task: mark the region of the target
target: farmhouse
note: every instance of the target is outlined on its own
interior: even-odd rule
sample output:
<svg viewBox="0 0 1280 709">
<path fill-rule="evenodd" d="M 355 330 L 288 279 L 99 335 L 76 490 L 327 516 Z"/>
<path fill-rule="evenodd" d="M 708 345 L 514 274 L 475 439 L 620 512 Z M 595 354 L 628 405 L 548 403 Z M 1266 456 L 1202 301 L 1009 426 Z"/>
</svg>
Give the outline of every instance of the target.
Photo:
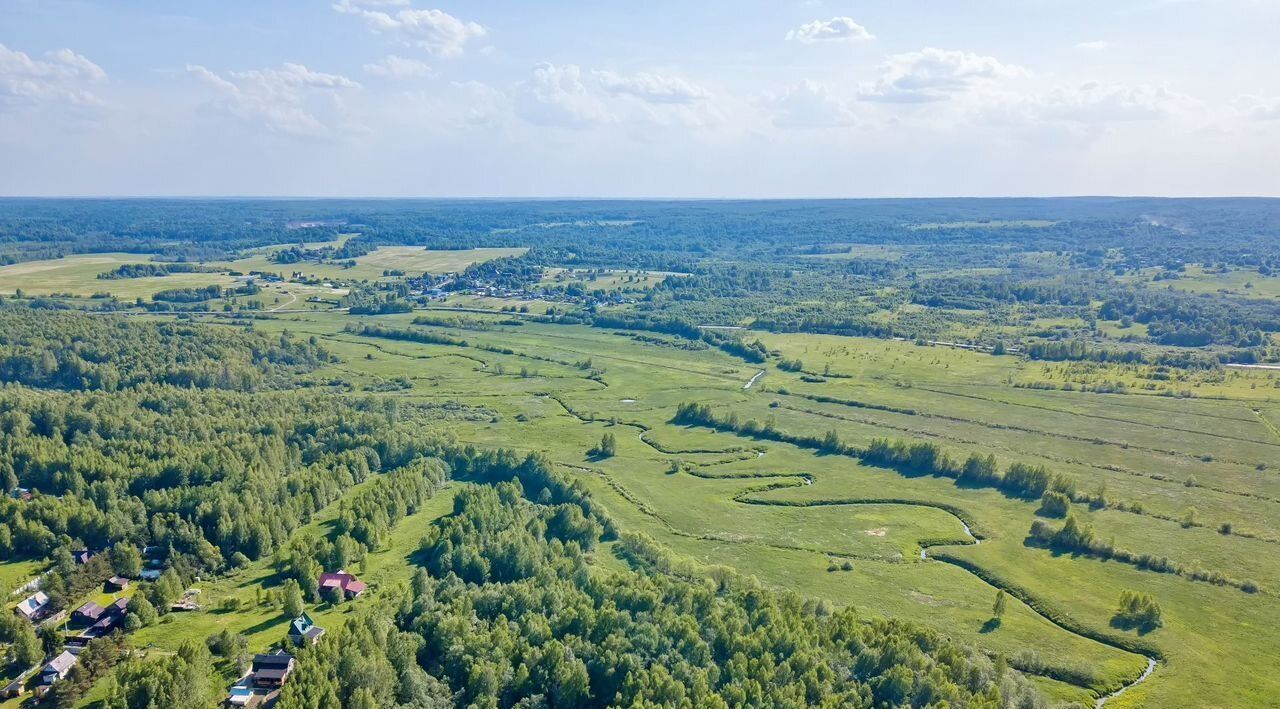
<svg viewBox="0 0 1280 709">
<path fill-rule="evenodd" d="M 72 612 L 72 622 L 81 625 L 90 626 L 97 623 L 102 616 L 106 609 L 97 603 L 90 600 Z"/>
<path fill-rule="evenodd" d="M 338 572 L 321 574 L 319 581 L 319 589 L 322 593 L 329 589 L 340 589 L 345 597 L 349 600 L 360 596 L 367 588 L 366 584 L 344 570 L 339 570 Z"/>
<path fill-rule="evenodd" d="M 254 656 L 251 672 L 253 687 L 261 689 L 273 689 L 281 687 L 287 680 L 294 668 L 294 658 L 280 649 L 270 654 L 259 654 Z"/>
<path fill-rule="evenodd" d="M 76 655 L 64 650 L 64 651 L 45 666 L 41 672 L 40 679 L 40 685 L 49 686 L 65 678 L 71 667 L 77 663 L 78 659 Z"/>
<path fill-rule="evenodd" d="M 37 620 L 43 616 L 47 612 L 50 601 L 49 597 L 43 592 L 36 592 L 25 599 L 15 607 L 15 612 L 19 615 L 31 621 Z"/>
<path fill-rule="evenodd" d="M 91 602 L 85 604 L 73 614 L 73 618 L 89 626 L 71 641 L 74 644 L 87 644 L 90 640 L 108 635 L 122 624 L 127 612 L 128 599 L 121 598 L 104 608 L 95 603 Z M 96 610 L 97 616 L 91 615 Z"/>
<path fill-rule="evenodd" d="M 130 579 L 120 576 L 113 576 L 104 583 L 104 590 L 109 593 L 119 592 L 127 589 L 130 583 Z"/>
<path fill-rule="evenodd" d="M 314 645 L 325 634 L 325 629 L 316 625 L 306 612 L 292 621 L 288 633 L 289 639 L 297 645 Z"/>
</svg>

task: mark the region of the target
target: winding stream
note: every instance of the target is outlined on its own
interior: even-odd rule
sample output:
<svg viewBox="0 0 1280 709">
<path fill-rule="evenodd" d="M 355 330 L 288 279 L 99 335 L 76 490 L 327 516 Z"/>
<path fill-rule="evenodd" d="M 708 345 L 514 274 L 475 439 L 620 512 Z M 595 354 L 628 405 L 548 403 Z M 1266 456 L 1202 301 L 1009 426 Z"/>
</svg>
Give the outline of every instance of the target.
<svg viewBox="0 0 1280 709">
<path fill-rule="evenodd" d="M 1137 685 L 1147 680 L 1154 672 L 1158 663 L 1155 658 L 1143 655 L 1148 665 L 1139 676 L 1113 691 L 1098 698 L 1095 703 L 1095 709 L 1101 709 L 1109 701 L 1123 694 Z M 967 539 L 961 545 L 979 545 L 983 540 L 973 533 L 970 525 L 955 512 L 944 507 L 923 502 L 904 502 L 896 504 L 912 504 L 939 509 L 953 516 L 962 526 Z M 1059 624 L 1052 618 L 1042 613 L 1024 599 L 1019 598 L 1035 613 L 1056 626 L 1073 634 L 1080 635 L 1077 631 Z M 815 505 L 831 504 L 846 505 L 881 503 L 893 504 L 893 501 L 862 501 L 814 502 Z M 774 504 L 767 501 L 748 497 L 749 494 L 734 497 L 736 501 L 745 504 L 756 504 L 765 505 Z M 920 556 L 921 560 L 929 560 L 928 549 L 932 546 L 954 546 L 955 544 L 921 546 Z M 812 484 L 812 478 L 803 474 L 804 481 L 792 484 Z M 1118 647 L 1104 640 L 1083 635 L 1093 641 Z M 999 586 L 986 579 L 979 578 L 985 582 L 998 588 Z M 974 573 L 962 565 L 953 564 L 970 573 Z M 1142 654 L 1126 648 L 1119 648 L 1135 654 Z"/>
<path fill-rule="evenodd" d="M 1095 701 L 1095 709 L 1101 709 L 1110 700 L 1123 694 L 1135 686 L 1147 680 L 1153 673 L 1157 665 L 1156 660 L 1150 657 L 1146 657 L 1147 665 L 1141 675 L 1112 692 L 1101 696 Z M 957 517 L 963 527 L 965 533 L 974 545 L 981 544 L 982 540 L 974 535 L 968 524 Z M 928 547 L 921 547 L 920 557 L 923 561 L 928 559 Z"/>
</svg>

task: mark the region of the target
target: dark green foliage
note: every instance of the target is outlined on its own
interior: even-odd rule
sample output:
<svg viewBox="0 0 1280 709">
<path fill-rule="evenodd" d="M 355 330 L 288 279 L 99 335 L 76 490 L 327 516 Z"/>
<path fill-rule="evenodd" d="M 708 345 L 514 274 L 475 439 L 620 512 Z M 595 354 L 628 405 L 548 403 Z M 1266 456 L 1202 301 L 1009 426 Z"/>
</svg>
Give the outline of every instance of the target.
<svg viewBox="0 0 1280 709">
<path fill-rule="evenodd" d="M 468 346 L 468 341 L 420 329 L 401 329 L 374 325 L 354 324 L 349 324 L 344 327 L 344 331 L 355 335 L 407 341 L 430 344 L 450 345 L 464 347 Z"/>
<path fill-rule="evenodd" d="M 567 505 L 534 503 L 523 495 L 529 486 L 500 481 L 495 487 L 473 487 L 458 492 L 453 514 L 437 523 L 422 545 L 430 576 L 418 575 L 394 629 L 374 617 L 346 624 L 339 639 L 303 652 L 298 672 L 281 697 L 281 709 L 317 706 L 318 697 L 348 705 L 371 701 L 376 707 L 418 701 L 417 705 L 530 706 L 543 701 L 555 706 L 689 705 L 710 707 L 821 704 L 830 706 L 939 705 L 997 707 L 1008 704 L 1038 705 L 1034 693 L 1013 674 L 999 674 L 985 657 L 969 654 L 932 631 L 880 619 L 867 623 L 848 610 L 835 611 L 794 595 L 737 586 L 725 576 L 718 585 L 656 571 L 676 565 L 662 560 L 667 552 L 640 537 L 625 537 L 622 545 L 644 570 L 606 576 L 588 571 L 585 552 L 598 537 L 601 527 L 557 523 Z"/>
<path fill-rule="evenodd" d="M 1126 589 L 1122 591 L 1117 610 L 1111 621 L 1114 626 L 1127 629 L 1135 628 L 1143 632 L 1149 632 L 1162 625 L 1162 615 L 1160 607 L 1153 597 L 1149 594 Z"/>
<path fill-rule="evenodd" d="M 282 589 L 282 605 L 285 616 L 292 618 L 301 615 L 305 609 L 301 587 L 295 579 L 287 579 L 284 583 Z"/>
<path fill-rule="evenodd" d="M 6 643 L 5 660 L 11 664 L 15 664 L 24 669 L 34 665 L 42 660 L 45 654 L 41 639 L 32 623 L 13 613 L 2 613 L 0 617 L 0 642 Z"/>
<path fill-rule="evenodd" d="M 234 658 L 247 652 L 248 641 L 245 636 L 224 628 L 223 630 L 206 638 L 206 645 L 212 654 L 226 658 Z"/>
<path fill-rule="evenodd" d="M 297 535 L 275 553 L 274 566 L 288 579 L 284 588 L 286 604 L 294 597 L 294 586 L 298 588 L 297 605 L 291 605 L 285 612 L 291 617 L 299 615 L 302 599 L 320 600 L 317 583 L 321 572 L 354 567 L 370 551 L 380 548 L 386 535 L 405 517 L 417 511 L 420 506 L 432 497 L 447 477 L 447 467 L 441 460 L 430 458 L 416 458 L 410 462 L 370 481 L 361 490 L 344 498 L 340 504 L 337 517 L 326 536 Z"/>
<path fill-rule="evenodd" d="M 602 437 L 600 443 L 588 451 L 588 456 L 594 458 L 607 458 L 612 457 L 616 454 L 617 444 L 616 438 L 612 432 L 606 432 Z"/>
<path fill-rule="evenodd" d="M 975 453 L 970 455 L 962 466 L 958 480 L 966 484 L 976 486 L 995 486 L 999 484 L 1001 478 L 994 455 L 981 456 Z"/>
<path fill-rule="evenodd" d="M 412 408 L 402 408 L 406 415 L 402 426 L 390 401 L 340 400 L 310 392 L 259 397 L 227 392 L 145 387 L 127 393 L 38 396 L 16 389 L 0 393 L 9 426 L 0 430 L 0 470 L 12 470 L 22 485 L 41 492 L 28 502 L 0 498 L 0 526 L 10 529 L 14 553 L 44 556 L 69 538 L 98 550 L 123 539 L 173 549 L 197 568 L 219 568 L 237 551 L 252 560 L 269 554 L 316 511 L 336 499 L 346 487 L 363 480 L 386 460 L 412 459 L 435 444 L 430 434 L 415 442 L 404 439 L 406 429 L 422 432 Z"/>
<path fill-rule="evenodd" d="M 1041 505 L 1038 511 L 1041 514 L 1051 517 L 1064 517 L 1069 513 L 1071 500 L 1063 493 L 1052 491 L 1046 491 L 1041 498 Z"/>
<path fill-rule="evenodd" d="M 106 272 L 98 274 L 97 278 L 103 280 L 110 280 L 152 277 L 161 277 L 177 273 L 200 273 L 217 272 L 217 269 L 192 263 L 174 262 L 172 263 L 151 263 L 125 264 Z"/>
<path fill-rule="evenodd" d="M 92 685 L 128 656 L 129 650 L 128 644 L 123 633 L 115 632 L 105 637 L 91 640 L 78 657 L 78 661 L 71 669 L 63 680 L 55 683 L 49 692 L 41 702 L 41 706 L 51 706 L 57 709 L 69 709 L 77 705 Z"/>
<path fill-rule="evenodd" d="M 152 301 L 174 303 L 191 303 L 202 302 L 222 297 L 223 289 L 217 285 L 208 285 L 210 286 L 185 288 L 169 289 L 156 292 L 152 297 Z"/>
<path fill-rule="evenodd" d="M 286 337 L 273 338 L 237 328 L 149 322 L 121 317 L 38 311 L 21 308 L 0 308 L 0 382 L 14 382 L 32 386 L 64 389 L 113 391 L 146 383 L 166 383 L 174 386 L 247 390 L 279 385 L 294 375 L 329 361 L 331 357 L 315 344 Z"/>
<path fill-rule="evenodd" d="M 162 655 L 149 659 L 132 659 L 124 663 L 117 671 L 106 693 L 103 709 L 152 709 L 156 707 L 210 707 L 225 694 L 217 682 L 217 677 L 209 671 L 214 661 L 205 645 L 197 642 L 185 642 L 174 655 Z"/>
<path fill-rule="evenodd" d="M 1041 496 L 1050 486 L 1052 479 L 1047 470 L 1042 466 L 1034 466 L 1019 462 L 1010 464 L 1003 476 L 999 486 L 1003 489 L 1028 498 L 1036 498 Z"/>
</svg>

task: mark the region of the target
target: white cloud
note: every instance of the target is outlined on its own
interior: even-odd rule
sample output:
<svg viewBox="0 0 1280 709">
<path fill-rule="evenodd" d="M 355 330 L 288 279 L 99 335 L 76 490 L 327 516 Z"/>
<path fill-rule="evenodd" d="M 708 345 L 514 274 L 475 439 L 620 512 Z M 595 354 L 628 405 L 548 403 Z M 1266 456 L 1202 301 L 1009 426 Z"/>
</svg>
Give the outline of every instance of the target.
<svg viewBox="0 0 1280 709">
<path fill-rule="evenodd" d="M 106 72 L 93 62 L 69 49 L 61 49 L 46 53 L 44 60 L 34 59 L 25 53 L 0 44 L 0 105 L 7 103 L 36 103 L 44 101 L 63 101 L 78 105 L 100 105 L 101 101 L 86 88 L 89 84 L 106 79 Z"/>
<path fill-rule="evenodd" d="M 817 20 L 803 25 L 787 32 L 786 39 L 806 43 L 854 41 L 875 39 L 873 35 L 864 27 L 848 16 L 839 16 L 824 20 Z"/>
<path fill-rule="evenodd" d="M 856 118 L 845 102 L 832 95 L 824 85 L 805 80 L 789 88 L 781 95 L 767 97 L 766 102 L 773 114 L 773 125 L 785 128 L 816 128 L 850 126 L 856 124 Z"/>
<path fill-rule="evenodd" d="M 594 71 L 593 75 L 605 92 L 615 96 L 626 95 L 649 103 L 666 104 L 690 104 L 709 99 L 711 95 L 705 88 L 681 78 L 643 72 L 628 76 L 624 76 L 608 71 Z"/>
<path fill-rule="evenodd" d="M 616 121 L 597 93 L 590 90 L 583 81 L 582 71 L 577 65 L 569 64 L 559 66 L 549 63 L 541 63 L 535 66 L 532 78 L 520 86 L 517 92 L 515 105 L 517 114 L 529 122 L 540 125 L 568 127 L 579 127 Z"/>
<path fill-rule="evenodd" d="M 360 84 L 340 75 L 315 72 L 300 64 L 286 63 L 279 69 L 271 68 L 229 73 L 225 77 L 199 65 L 188 65 L 187 70 L 217 91 L 220 99 L 215 105 L 229 114 L 266 128 L 271 132 L 304 137 L 325 137 L 332 133 L 330 126 L 315 114 L 322 109 L 333 109 L 341 107 L 333 96 L 339 91 L 359 88 Z M 322 98 L 326 96 L 331 97 L 327 104 Z"/>
<path fill-rule="evenodd" d="M 1099 51 L 1111 48 L 1113 46 L 1111 42 L 1104 40 L 1093 40 L 1081 42 L 1075 45 L 1076 49 L 1084 51 Z"/>
<path fill-rule="evenodd" d="M 1164 118 L 1194 103 L 1192 99 L 1164 88 L 1145 85 L 1130 86 L 1097 82 L 1088 82 L 1074 87 L 1061 87 L 1032 100 L 1035 116 L 1042 119 L 1090 123 L 1148 120 Z"/>
<path fill-rule="evenodd" d="M 381 62 L 364 64 L 363 69 L 368 74 L 379 77 L 400 79 L 405 78 L 416 78 L 430 76 L 432 71 L 430 66 L 423 62 L 394 55 L 388 55 Z"/>
<path fill-rule="evenodd" d="M 723 118 L 718 107 L 713 104 L 711 91 L 680 76 L 643 72 L 626 75 L 607 70 L 586 70 L 574 64 L 559 65 L 542 63 L 536 66 L 530 79 L 517 85 L 513 92 L 515 114 L 528 122 L 538 125 L 580 128 L 610 124 L 623 124 L 635 128 L 643 126 L 681 126 L 702 127 L 722 124 Z"/>
<path fill-rule="evenodd" d="M 866 100 L 905 103 L 914 103 L 946 100 L 979 84 L 1027 75 L 1027 70 L 1015 65 L 1004 64 L 995 58 L 962 51 L 927 48 L 917 52 L 891 55 L 882 67 L 882 76 L 872 85 L 862 87 L 860 97 Z"/>
<path fill-rule="evenodd" d="M 500 90 L 481 82 L 472 80 L 463 82 L 453 82 L 452 87 L 462 92 L 465 97 L 465 112 L 461 119 L 468 125 L 490 128 L 495 128 L 503 124 L 512 111 L 510 97 Z"/>
<path fill-rule="evenodd" d="M 362 17 L 369 30 L 375 33 L 392 35 L 404 45 L 420 48 L 435 56 L 447 57 L 461 55 L 467 42 L 487 35 L 487 29 L 477 23 L 461 20 L 440 10 L 434 9 L 419 10 L 406 7 L 397 11 L 393 14 L 382 10 L 369 8 L 396 4 L 404 7 L 407 3 L 371 2 L 364 0 L 339 0 L 332 7 L 339 12 Z"/>
<path fill-rule="evenodd" d="M 1253 95 L 1241 95 L 1232 103 L 1241 116 L 1257 120 L 1280 120 L 1280 97 L 1268 97 Z"/>
</svg>

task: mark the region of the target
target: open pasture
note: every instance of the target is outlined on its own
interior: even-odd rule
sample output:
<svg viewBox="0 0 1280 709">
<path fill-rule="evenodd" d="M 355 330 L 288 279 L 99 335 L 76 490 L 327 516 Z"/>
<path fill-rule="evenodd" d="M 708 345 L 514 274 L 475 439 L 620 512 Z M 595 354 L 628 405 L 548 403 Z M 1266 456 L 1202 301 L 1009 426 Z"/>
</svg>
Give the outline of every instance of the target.
<svg viewBox="0 0 1280 709">
<path fill-rule="evenodd" d="M 19 290 L 28 295 L 70 294 L 84 297 L 104 293 L 123 299 L 148 298 L 155 293 L 166 289 L 200 287 L 211 285 L 229 286 L 235 283 L 235 279 L 220 273 L 179 273 L 166 276 L 128 279 L 98 279 L 98 274 L 105 273 L 122 265 L 152 262 L 151 256 L 140 254 L 112 253 L 96 253 L 67 256 L 59 259 L 26 262 L 0 267 L 0 294 L 11 294 Z"/>
</svg>

